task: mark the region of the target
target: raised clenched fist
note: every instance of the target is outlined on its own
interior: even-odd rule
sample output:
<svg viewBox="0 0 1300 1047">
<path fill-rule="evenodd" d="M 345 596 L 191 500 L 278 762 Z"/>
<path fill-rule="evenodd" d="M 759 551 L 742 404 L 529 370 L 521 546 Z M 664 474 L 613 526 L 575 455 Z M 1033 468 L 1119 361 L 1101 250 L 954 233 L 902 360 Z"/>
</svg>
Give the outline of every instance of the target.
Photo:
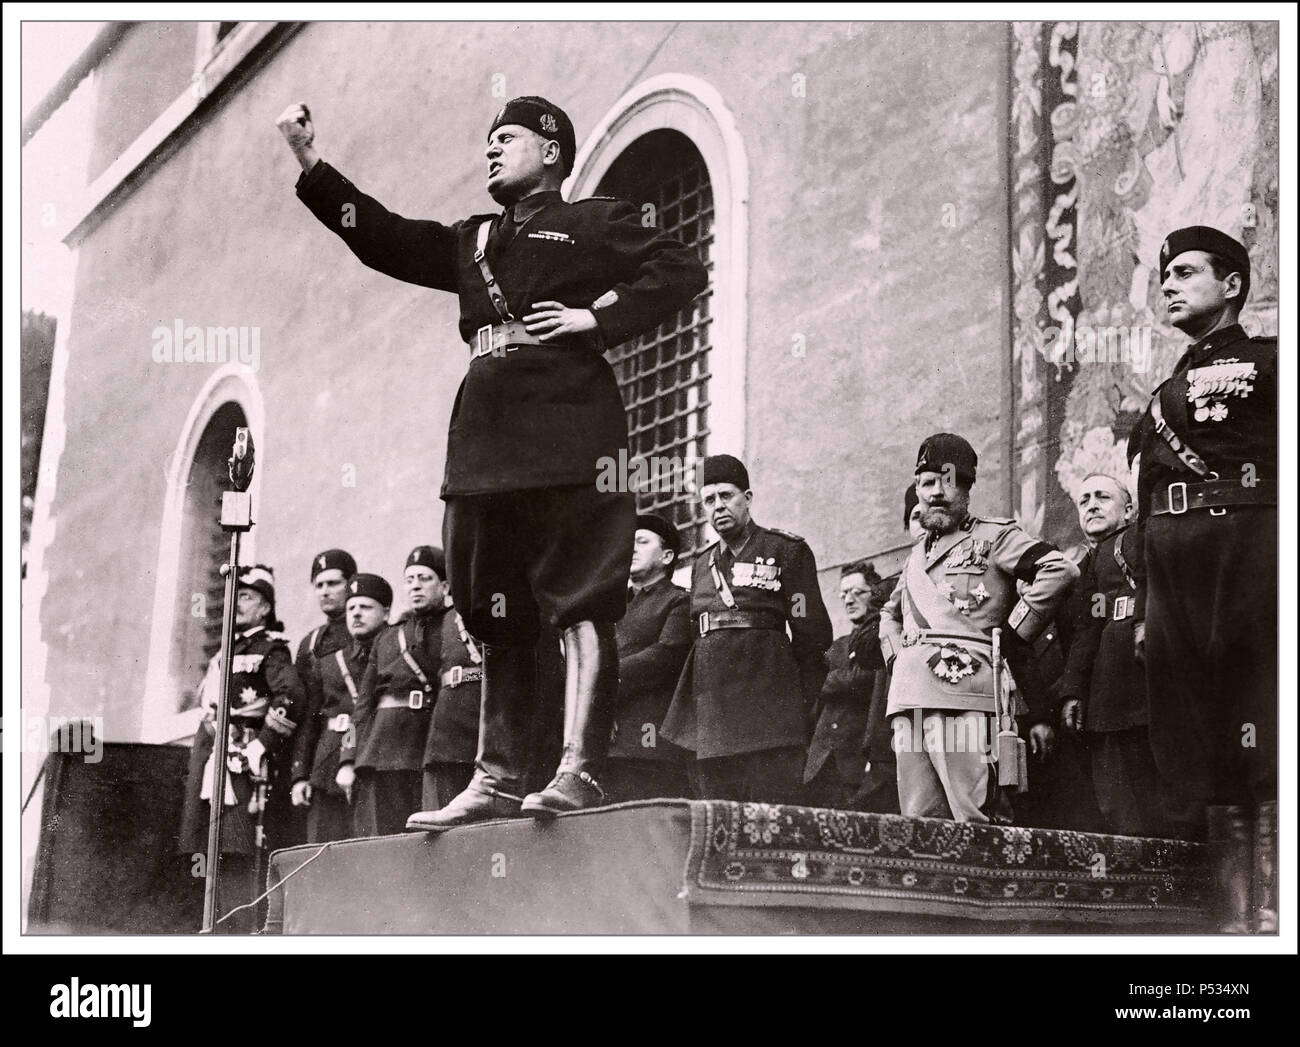
<svg viewBox="0 0 1300 1047">
<path fill-rule="evenodd" d="M 309 108 L 303 103 L 293 103 L 285 108 L 276 121 L 277 126 L 302 166 L 304 170 L 310 170 L 319 158 L 313 147 L 315 133 Z"/>
</svg>

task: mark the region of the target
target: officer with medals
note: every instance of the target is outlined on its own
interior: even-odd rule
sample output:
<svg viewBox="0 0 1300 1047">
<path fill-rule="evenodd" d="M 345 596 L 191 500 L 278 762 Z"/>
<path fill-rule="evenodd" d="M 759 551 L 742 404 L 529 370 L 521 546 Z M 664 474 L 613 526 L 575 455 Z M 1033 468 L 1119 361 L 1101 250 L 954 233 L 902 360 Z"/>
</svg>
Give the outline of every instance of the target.
<svg viewBox="0 0 1300 1047">
<path fill-rule="evenodd" d="M 1277 931 L 1276 845 L 1277 839 L 1277 578 L 1278 402 L 1276 337 L 1249 337 L 1237 321 L 1250 289 L 1251 261 L 1243 244 L 1208 226 L 1193 226 L 1170 233 L 1159 252 L 1162 287 L 1170 322 L 1193 342 L 1154 394 L 1129 443 L 1130 459 L 1140 453 L 1138 504 L 1147 589 L 1145 611 L 1136 630 L 1144 642 L 1152 750 L 1166 790 L 1166 812 L 1178 836 L 1207 840 L 1215 857 L 1221 888 L 1225 932 Z"/>
<path fill-rule="evenodd" d="M 347 649 L 351 642 L 346 622 L 345 609 L 348 582 L 357 572 L 355 559 L 343 549 L 324 550 L 313 558 L 310 571 L 310 581 L 325 621 L 303 636 L 298 646 L 294 664 L 302 681 L 309 709 L 321 708 L 321 700 L 319 668 L 322 661 L 332 658 L 338 651 Z M 274 814 L 285 830 L 276 846 L 292 846 L 307 838 L 310 811 L 304 819 L 302 812 L 310 805 L 308 776 L 302 774 L 296 760 L 289 767 L 273 767 L 273 781 L 280 779 L 293 784 L 287 794 L 291 801 L 291 810 L 281 811 L 280 806 L 287 790 L 272 788 Z M 296 756 L 301 750 L 296 737 L 292 755 Z M 299 730 L 306 728 L 309 721 L 305 717 Z"/>
<path fill-rule="evenodd" d="M 193 740 L 179 840 L 183 854 L 206 855 L 216 749 L 223 751 L 227 764 L 220 850 L 222 866 L 218 912 L 219 917 L 254 898 L 254 879 L 258 849 L 266 847 L 257 834 L 258 821 L 264 821 L 258 785 L 266 780 L 267 759 L 287 747 L 305 704 L 305 695 L 291 659 L 288 641 L 275 614 L 274 576 L 269 568 L 260 564 L 241 569 L 238 579 L 231 670 L 229 732 L 224 748 L 214 746 L 222 667 L 220 654 L 212 659 L 201 690 L 206 713 Z M 249 908 L 221 925 L 238 934 L 255 931 L 255 913 Z"/>
<path fill-rule="evenodd" d="M 700 798 L 775 803 L 799 803 L 803 800 L 802 775 L 808 738 L 808 722 L 826 675 L 824 656 L 832 641 L 832 626 L 821 595 L 814 555 L 802 537 L 780 529 L 760 527 L 749 515 L 753 496 L 746 466 L 732 455 L 720 454 L 704 459 L 699 498 L 719 539 L 697 556 L 692 568 L 691 611 L 697 637 L 679 680 L 662 731 L 663 736 L 696 754 L 695 774 Z"/>
<path fill-rule="evenodd" d="M 1160 806 L 1158 779 L 1148 737 L 1149 719 L 1144 666 L 1136 659 L 1133 635 L 1142 577 L 1133 499 L 1124 483 L 1106 474 L 1085 476 L 1076 498 L 1081 525 L 1089 548 L 1080 566 L 1081 576 L 1074 600 L 1074 627 L 1059 690 L 1063 697 L 1061 723 L 1067 730 L 1083 732 L 1090 756 L 1092 787 L 1108 833 L 1135 836 L 1162 836 L 1167 832 Z"/>
<path fill-rule="evenodd" d="M 476 215 L 452 225 L 406 219 L 387 210 L 317 156 L 311 118 L 303 105 L 288 106 L 277 123 L 303 168 L 297 196 L 366 265 L 405 281 L 459 295 L 461 336 L 471 349 L 468 370 L 453 406 L 443 487 L 444 527 L 453 600 L 483 654 L 480 749 L 471 785 L 438 812 L 422 812 L 410 828 L 438 831 L 471 821 L 526 813 L 538 818 L 597 805 L 604 799 L 596 775 L 605 756 L 618 671 L 613 624 L 624 614 L 635 509 L 632 493 L 598 489 L 602 462 L 615 461 L 627 445 L 626 417 L 616 378 L 602 353 L 670 319 L 708 284 L 698 253 L 644 223 L 636 205 L 606 198 L 566 203 L 559 191 L 575 160 L 575 133 L 566 113 L 544 98 L 526 96 L 507 102 L 490 125 L 486 150 L 487 189 L 505 213 Z M 563 631 L 566 667 L 563 756 L 552 782 L 538 793 L 522 797 L 537 706 L 535 648 L 543 619 Z"/>
<path fill-rule="evenodd" d="M 689 594 L 670 579 L 681 546 L 677 529 L 670 521 L 656 514 L 638 514 L 632 561 L 627 613 L 616 627 L 620 673 L 614 730 L 609 752 L 607 791 L 616 802 L 663 797 L 690 796 L 689 768 L 692 756 L 660 735 L 679 675 L 692 643 Z"/>
<path fill-rule="evenodd" d="M 376 637 L 354 706 L 352 739 L 346 737 L 340 748 L 337 785 L 352 797 L 354 832 L 361 837 L 402 833 L 408 816 L 420 809 L 424 747 L 438 687 L 443 618 L 446 614 L 445 559 L 441 548 L 421 544 L 408 553 L 403 578 L 409 610 L 399 621 L 383 629 Z"/>
<path fill-rule="evenodd" d="M 387 622 L 393 596 L 391 586 L 379 575 L 356 572 L 346 583 L 345 619 L 350 639 L 348 646 L 316 662 L 313 684 L 308 693 L 308 712 L 295 735 L 293 769 L 295 797 L 300 796 L 308 807 L 307 842 L 316 843 L 353 837 L 353 816 L 349 796 L 338 783 L 340 753 L 345 744 L 351 745 L 354 706 L 369 663 L 374 639 Z"/>
<path fill-rule="evenodd" d="M 982 519 L 969 513 L 970 490 L 976 479 L 977 455 L 963 437 L 939 432 L 923 441 L 916 465 L 916 487 L 927 537 L 913 547 L 901 577 L 880 618 L 880 642 L 885 661 L 892 669 L 887 710 L 894 730 L 901 814 L 979 822 L 1009 820 L 1009 805 L 999 790 L 994 758 L 997 731 L 991 631 L 1001 628 L 1004 652 L 1013 665 L 1017 652 L 1025 652 L 1077 580 L 1079 570 L 1051 545 L 1028 535 L 1011 519 Z M 1046 747 L 1046 738 L 1035 732 L 1031 737 L 1036 750 Z M 1024 582 L 1024 592 L 1017 600 L 1017 581 Z"/>
</svg>

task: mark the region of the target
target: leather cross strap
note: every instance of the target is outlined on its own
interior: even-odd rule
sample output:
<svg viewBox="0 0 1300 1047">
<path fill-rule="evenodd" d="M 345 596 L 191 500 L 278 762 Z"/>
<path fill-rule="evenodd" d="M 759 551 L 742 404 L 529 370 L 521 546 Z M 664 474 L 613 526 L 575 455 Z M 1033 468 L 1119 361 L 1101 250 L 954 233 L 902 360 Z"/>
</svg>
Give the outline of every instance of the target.
<svg viewBox="0 0 1300 1047">
<path fill-rule="evenodd" d="M 1136 591 L 1138 587 L 1135 577 L 1121 549 L 1122 541 L 1122 536 L 1116 538 L 1112 544 L 1113 550 L 1113 557 L 1131 590 Z"/>
<path fill-rule="evenodd" d="M 335 652 L 337 662 L 346 686 L 349 693 L 354 702 L 358 699 L 358 691 L 351 673 L 347 665 L 343 651 L 340 650 Z"/>
<path fill-rule="evenodd" d="M 1160 404 L 1161 394 L 1158 390 L 1150 402 L 1149 411 L 1155 423 L 1155 430 L 1165 441 L 1173 452 L 1185 466 L 1197 475 L 1204 478 L 1210 476 L 1211 471 L 1205 462 L 1166 422 Z"/>
<path fill-rule="evenodd" d="M 490 232 L 492 220 L 488 218 L 478 226 L 474 258 L 487 289 L 489 297 L 501 320 L 508 323 L 514 321 L 503 292 L 490 267 L 486 257 L 486 248 Z"/>
</svg>

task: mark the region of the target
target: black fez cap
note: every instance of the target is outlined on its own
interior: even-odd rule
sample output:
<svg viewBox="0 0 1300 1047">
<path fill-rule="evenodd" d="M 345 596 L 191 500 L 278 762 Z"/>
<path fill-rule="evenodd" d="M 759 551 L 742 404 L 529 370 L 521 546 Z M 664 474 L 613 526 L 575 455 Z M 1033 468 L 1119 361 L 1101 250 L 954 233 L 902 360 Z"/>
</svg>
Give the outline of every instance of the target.
<svg viewBox="0 0 1300 1047">
<path fill-rule="evenodd" d="M 353 556 L 341 549 L 328 549 L 317 555 L 312 562 L 311 571 L 311 578 L 313 582 L 318 574 L 326 570 L 335 569 L 341 571 L 345 578 L 351 578 L 357 571 L 357 566 Z"/>
<path fill-rule="evenodd" d="M 489 137 L 499 126 L 511 124 L 525 127 L 548 139 L 557 141 L 560 146 L 562 162 L 565 175 L 571 172 L 576 156 L 576 144 L 574 128 L 569 118 L 562 109 L 540 96 L 520 96 L 506 103 L 498 112 L 488 133 Z"/>
<path fill-rule="evenodd" d="M 942 473 L 945 465 L 952 465 L 959 483 L 969 487 L 974 484 L 976 479 L 977 455 L 970 443 L 958 435 L 949 433 L 938 433 L 926 438 L 919 451 L 915 472 L 931 471 Z"/>
<path fill-rule="evenodd" d="M 750 481 L 746 467 L 739 459 L 727 454 L 720 454 L 706 457 L 703 464 L 701 488 L 712 484 L 725 483 L 733 484 L 742 491 L 750 490 Z"/>
<path fill-rule="evenodd" d="M 393 600 L 393 593 L 390 584 L 379 575 L 367 573 L 356 573 L 349 582 L 347 589 L 349 598 L 354 596 L 365 597 L 375 600 L 384 607 L 390 607 Z"/>
<path fill-rule="evenodd" d="M 905 530 L 910 527 L 910 523 L 912 511 L 917 505 L 919 500 L 914 483 L 907 485 L 904 496 L 903 525 Z"/>
<path fill-rule="evenodd" d="M 270 603 L 273 610 L 275 602 L 274 573 L 270 567 L 260 564 L 254 564 L 240 569 L 238 577 L 238 588 L 246 588 L 254 590 L 260 594 Z"/>
<path fill-rule="evenodd" d="M 665 549 L 672 551 L 675 560 L 680 551 L 680 537 L 676 527 L 669 521 L 663 517 L 656 514 L 645 513 L 636 515 L 636 529 L 648 530 L 659 536 Z"/>
<path fill-rule="evenodd" d="M 1207 226 L 1190 226 L 1171 232 L 1165 239 L 1160 250 L 1160 279 L 1164 281 L 1169 264 L 1182 253 L 1195 250 L 1214 254 L 1223 260 L 1231 270 L 1239 272 L 1242 279 L 1242 302 L 1250 287 L 1251 267 L 1247 249 L 1237 240 L 1217 229 Z"/>
<path fill-rule="evenodd" d="M 446 580 L 446 569 L 444 551 L 439 547 L 427 545 L 419 545 L 412 550 L 406 559 L 404 569 L 414 565 L 420 565 L 428 567 L 436 573 L 440 579 Z"/>
</svg>

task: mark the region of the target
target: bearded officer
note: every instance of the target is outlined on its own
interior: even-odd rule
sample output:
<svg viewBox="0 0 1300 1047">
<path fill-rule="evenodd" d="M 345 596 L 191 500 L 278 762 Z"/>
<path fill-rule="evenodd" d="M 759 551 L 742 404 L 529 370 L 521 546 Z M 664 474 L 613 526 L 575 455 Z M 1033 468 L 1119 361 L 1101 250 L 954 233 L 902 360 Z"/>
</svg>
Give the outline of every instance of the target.
<svg viewBox="0 0 1300 1047">
<path fill-rule="evenodd" d="M 803 800 L 802 774 L 808 737 L 807 723 L 820 693 L 826 672 L 824 656 L 832 641 L 832 626 L 821 595 L 814 555 L 802 537 L 780 529 L 760 527 L 749 514 L 753 496 L 746 467 L 734 456 L 723 454 L 704 459 L 699 498 L 719 539 L 696 558 L 692 572 L 691 611 L 697 637 L 680 678 L 661 733 L 696 754 L 697 788 L 702 798 L 794 804 Z"/>
<path fill-rule="evenodd" d="M 1009 820 L 1009 805 L 999 792 L 992 757 L 996 736 L 991 637 L 993 628 L 1002 628 L 1004 650 L 1014 665 L 1016 651 L 1026 652 L 1078 578 L 1078 569 L 1051 545 L 1028 535 L 1011 519 L 982 519 L 969 513 L 970 490 L 976 479 L 977 455 L 963 437 L 939 432 L 923 441 L 916 465 L 916 487 L 927 537 L 914 546 L 898 583 L 881 616 L 880 639 L 883 656 L 892 669 L 887 710 L 895 732 L 900 806 L 903 815 L 981 822 Z M 1045 739 L 1034 733 L 1034 748 L 1045 748 Z M 1017 580 L 1026 584 L 1017 601 Z"/>
<path fill-rule="evenodd" d="M 439 812 L 424 812 L 411 827 L 437 831 L 468 822 L 524 812 L 540 818 L 600 804 L 603 798 L 596 775 L 606 752 L 618 672 L 614 624 L 624 613 L 635 509 L 632 493 L 597 489 L 603 462 L 615 461 L 628 444 L 624 407 L 604 350 L 637 337 L 685 307 L 708 283 L 697 252 L 644 224 L 638 207 L 607 198 L 565 203 L 559 192 L 577 153 L 573 128 L 566 114 L 548 100 L 530 95 L 507 102 L 491 123 L 486 150 L 488 192 L 506 213 L 477 215 L 453 225 L 408 220 L 388 211 L 320 159 L 312 145 L 314 131 L 305 106 L 289 106 L 278 123 L 304 170 L 297 187 L 299 198 L 367 265 L 401 280 L 459 294 L 461 336 L 470 346 L 471 364 L 453 405 L 442 494 L 452 596 L 473 637 L 482 645 L 484 674 L 477 772 L 468 787 Z M 542 619 L 563 630 L 566 659 L 563 757 L 547 788 L 520 800 L 537 703 L 534 652 Z"/>
<path fill-rule="evenodd" d="M 355 559 L 345 550 L 335 548 L 322 551 L 312 559 L 310 581 L 325 621 L 300 639 L 294 663 L 304 687 L 308 709 L 319 709 L 323 702 L 320 686 L 319 664 L 351 645 L 345 614 L 348 582 L 357 572 Z M 296 738 L 292 750 L 293 762 L 286 768 L 280 760 L 272 769 L 272 804 L 267 816 L 284 827 L 276 846 L 290 846 L 308 838 L 310 813 L 304 818 L 302 813 L 310 804 L 308 779 L 297 762 L 298 755 L 303 751 Z M 293 783 L 289 791 L 275 788 L 281 781 Z M 308 727 L 310 720 L 305 716 L 298 732 Z M 291 808 L 282 807 L 286 798 L 291 799 Z"/>
<path fill-rule="evenodd" d="M 1129 443 L 1130 458 L 1140 453 L 1138 500 L 1148 599 L 1136 630 L 1144 639 L 1152 748 L 1166 791 L 1167 813 L 1178 836 L 1208 840 L 1219 870 L 1225 932 L 1276 932 L 1277 668 L 1277 338 L 1247 336 L 1237 320 L 1250 288 L 1251 264 L 1245 246 L 1216 228 L 1194 225 L 1169 234 L 1160 251 L 1162 287 L 1171 323 L 1193 341 L 1168 378 L 1158 387 Z"/>
<path fill-rule="evenodd" d="M 223 915 L 254 898 L 254 873 L 258 848 L 255 818 L 257 782 L 265 776 L 267 759 L 286 748 L 305 705 L 305 694 L 291 659 L 288 642 L 275 613 L 274 575 L 266 565 L 257 564 L 241 569 L 236 590 L 235 632 L 231 649 L 229 736 L 223 751 L 228 762 L 220 845 L 222 868 L 218 913 Z M 221 682 L 221 655 L 213 657 L 201 689 L 205 714 L 193 741 L 180 834 L 181 850 L 189 855 L 206 853 L 213 774 L 214 743 Z M 249 908 L 222 925 L 234 932 L 251 933 L 255 928 L 254 912 Z"/>
<path fill-rule="evenodd" d="M 339 755 L 345 744 L 351 746 L 354 706 L 369 663 L 374 639 L 387 623 L 393 595 L 390 584 L 377 574 L 355 573 L 346 584 L 345 620 L 350 638 L 350 645 L 317 662 L 308 698 L 308 712 L 295 735 L 293 768 L 295 796 L 301 795 L 308 806 L 307 841 L 313 843 L 344 839 L 353 836 L 353 818 L 349 792 L 338 785 Z"/>
</svg>

